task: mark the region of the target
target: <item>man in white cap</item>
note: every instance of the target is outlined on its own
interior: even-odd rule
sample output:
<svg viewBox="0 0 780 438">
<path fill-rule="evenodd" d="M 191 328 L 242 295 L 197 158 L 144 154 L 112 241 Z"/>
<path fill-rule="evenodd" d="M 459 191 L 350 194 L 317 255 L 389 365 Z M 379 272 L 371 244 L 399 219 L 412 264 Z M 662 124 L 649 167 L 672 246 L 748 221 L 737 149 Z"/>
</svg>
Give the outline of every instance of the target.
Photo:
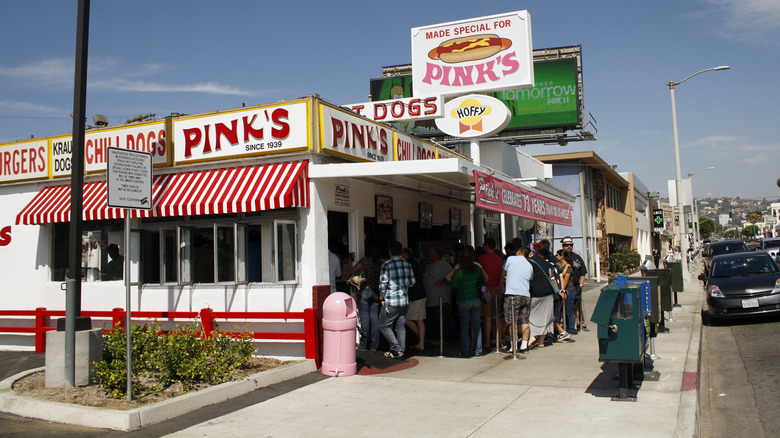
<svg viewBox="0 0 780 438">
<path fill-rule="evenodd" d="M 585 282 L 587 271 L 584 261 L 579 254 L 573 252 L 574 241 L 570 236 L 566 236 L 560 240 L 563 249 L 568 253 L 571 259 L 572 268 L 571 281 L 573 283 L 575 292 L 574 309 L 575 321 L 567 321 L 567 331 L 571 334 L 576 334 L 579 329 L 586 329 L 586 324 L 583 319 L 582 302 L 582 288 Z"/>
</svg>

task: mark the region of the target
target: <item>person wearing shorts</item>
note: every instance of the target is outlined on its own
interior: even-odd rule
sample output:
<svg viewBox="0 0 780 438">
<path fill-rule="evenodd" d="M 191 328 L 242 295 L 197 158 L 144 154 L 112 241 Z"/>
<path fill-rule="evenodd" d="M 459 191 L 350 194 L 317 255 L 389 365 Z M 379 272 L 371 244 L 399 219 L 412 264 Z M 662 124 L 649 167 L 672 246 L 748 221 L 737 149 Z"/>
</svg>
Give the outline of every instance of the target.
<svg viewBox="0 0 780 438">
<path fill-rule="evenodd" d="M 502 274 L 505 280 L 506 287 L 504 301 L 504 313 L 505 321 L 512 334 L 512 320 L 520 326 L 522 340 L 519 347 L 519 351 L 526 352 L 528 348 L 528 342 L 530 338 L 530 325 L 529 320 L 531 299 L 530 292 L 530 282 L 533 277 L 533 268 L 526 257 L 530 250 L 526 247 L 521 247 L 513 256 L 509 256 L 505 262 Z M 517 348 L 516 339 L 512 339 L 511 347 Z"/>
<path fill-rule="evenodd" d="M 417 338 L 417 343 L 411 347 L 423 352 L 424 346 L 426 329 L 425 325 L 427 296 L 420 265 L 415 256 L 414 252 L 411 248 L 405 247 L 402 251 L 401 257 L 411 265 L 415 279 L 415 284 L 409 288 L 409 309 L 406 316 L 406 326 L 414 333 Z"/>
</svg>

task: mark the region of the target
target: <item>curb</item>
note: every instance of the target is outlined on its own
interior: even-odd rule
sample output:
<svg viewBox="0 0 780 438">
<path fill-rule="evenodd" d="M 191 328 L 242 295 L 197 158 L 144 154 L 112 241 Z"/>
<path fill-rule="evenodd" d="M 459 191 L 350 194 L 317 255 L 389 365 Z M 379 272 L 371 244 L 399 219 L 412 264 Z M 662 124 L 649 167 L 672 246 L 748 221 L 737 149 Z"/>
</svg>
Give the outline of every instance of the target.
<svg viewBox="0 0 780 438">
<path fill-rule="evenodd" d="M 258 373 L 237 381 L 225 383 L 139 408 L 128 410 L 117 410 L 45 401 L 15 393 L 12 388 L 14 382 L 28 375 L 46 369 L 42 367 L 22 372 L 0 382 L 0 411 L 26 417 L 80 426 L 128 431 L 137 429 L 153 424 L 217 403 L 245 394 L 257 389 L 305 375 L 316 370 L 315 360 L 303 360 Z"/>
</svg>

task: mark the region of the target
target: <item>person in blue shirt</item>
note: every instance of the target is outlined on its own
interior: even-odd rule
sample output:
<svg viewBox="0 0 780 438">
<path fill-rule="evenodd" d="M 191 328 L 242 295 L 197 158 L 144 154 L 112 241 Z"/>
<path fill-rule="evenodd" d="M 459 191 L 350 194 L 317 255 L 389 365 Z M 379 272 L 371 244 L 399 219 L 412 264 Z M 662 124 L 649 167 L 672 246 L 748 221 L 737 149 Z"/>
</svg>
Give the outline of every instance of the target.
<svg viewBox="0 0 780 438">
<path fill-rule="evenodd" d="M 379 292 L 382 306 L 379 319 L 379 329 L 390 345 L 390 351 L 386 352 L 385 356 L 398 359 L 403 357 L 405 349 L 405 323 L 409 305 L 408 289 L 415 284 L 414 273 L 410 264 L 400 256 L 403 248 L 401 242 L 393 241 L 390 245 L 390 252 L 391 258 L 384 262 L 380 269 Z"/>
</svg>

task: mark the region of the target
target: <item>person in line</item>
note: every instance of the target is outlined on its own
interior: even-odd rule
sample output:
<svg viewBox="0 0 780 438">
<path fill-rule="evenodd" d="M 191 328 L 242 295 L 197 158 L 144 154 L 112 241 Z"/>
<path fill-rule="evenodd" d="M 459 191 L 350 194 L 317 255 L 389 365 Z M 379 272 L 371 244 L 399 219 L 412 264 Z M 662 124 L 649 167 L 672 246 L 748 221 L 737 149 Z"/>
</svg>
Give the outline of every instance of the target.
<svg viewBox="0 0 780 438">
<path fill-rule="evenodd" d="M 518 351 L 527 352 L 530 335 L 529 317 L 531 300 L 530 291 L 530 282 L 533 276 L 533 269 L 526 257 L 529 251 L 528 247 L 520 247 L 514 255 L 507 258 L 502 273 L 505 280 L 504 316 L 511 334 L 513 328 L 512 323 L 514 318 L 515 324 L 520 326 L 520 331 L 522 340 Z M 510 348 L 518 348 L 516 339 L 511 339 Z"/>
<path fill-rule="evenodd" d="M 575 322 L 573 335 L 579 330 L 587 330 L 587 325 L 584 320 L 584 316 L 582 296 L 582 291 L 587 275 L 587 269 L 584 261 L 580 255 L 573 251 L 574 244 L 572 237 L 566 236 L 561 240 L 562 248 L 569 254 L 572 271 L 572 276 L 573 290 L 575 294 L 574 301 Z"/>
<path fill-rule="evenodd" d="M 119 251 L 118 245 L 111 243 L 106 249 L 110 259 L 106 266 L 105 273 L 105 278 L 108 280 L 123 280 L 124 258 Z"/>
<path fill-rule="evenodd" d="M 473 248 L 469 246 L 459 251 L 457 258 L 458 266 L 452 275 L 450 286 L 456 293 L 460 326 L 460 356 L 466 357 L 482 355 L 481 328 L 480 320 L 481 312 L 481 302 L 479 298 L 479 283 L 488 281 L 483 271 L 475 262 L 475 253 Z"/>
<path fill-rule="evenodd" d="M 562 249 L 557 252 L 557 257 L 560 264 L 561 290 L 565 292 L 565 313 L 566 333 L 573 334 L 575 324 L 574 303 L 575 293 L 573 287 L 572 273 L 571 258 L 569 253 Z"/>
<path fill-rule="evenodd" d="M 486 238 L 483 244 L 484 253 L 479 256 L 477 260 L 487 275 L 488 279 L 486 284 L 491 294 L 491 298 L 489 302 L 482 305 L 482 316 L 484 320 L 485 330 L 485 340 L 483 349 L 490 351 L 493 348 L 492 341 L 494 339 L 493 324 L 494 319 L 496 323 L 496 328 L 501 335 L 504 331 L 504 325 L 500 313 L 496 308 L 503 309 L 503 289 L 501 283 L 501 272 L 504 262 L 501 256 L 496 253 L 496 241 L 492 238 Z"/>
<path fill-rule="evenodd" d="M 428 329 L 427 332 L 431 337 L 430 341 L 437 346 L 442 336 L 444 340 L 449 340 L 451 325 L 450 320 L 451 310 L 450 303 L 451 291 L 449 283 L 444 279 L 453 267 L 442 257 L 443 253 L 442 248 L 438 246 L 432 246 L 428 251 L 429 262 L 426 267 L 423 282 L 426 289 L 426 320 Z M 443 332 L 444 333 L 440 333 L 440 325 Z"/>
<path fill-rule="evenodd" d="M 531 255 L 528 259 L 532 266 L 533 270 L 533 276 L 530 283 L 531 303 L 529 320 L 530 330 L 530 337 L 529 348 L 534 347 L 541 348 L 545 346 L 545 339 L 548 334 L 553 334 L 553 319 L 554 291 L 550 283 L 550 279 L 552 274 L 552 267 L 546 259 L 546 250 L 540 242 L 536 242 L 533 246 Z"/>
<path fill-rule="evenodd" d="M 341 277 L 342 273 L 340 257 L 334 252 L 334 246 L 335 245 L 331 244 L 328 249 L 328 258 L 329 280 L 331 289 L 331 293 L 337 292 L 337 288 L 336 284 L 337 278 Z"/>
<path fill-rule="evenodd" d="M 357 303 L 358 314 L 362 331 L 358 349 L 362 350 L 366 350 L 370 347 L 371 351 L 377 351 L 379 344 L 379 312 L 380 308 L 379 291 L 379 280 L 381 263 L 379 257 L 380 253 L 380 249 L 378 245 L 374 244 L 369 247 L 368 254 L 359 260 L 356 264 L 352 266 L 349 272 L 350 276 L 362 269 L 366 279 L 366 286 L 360 291 Z M 351 253 L 349 258 L 354 259 L 354 253 Z"/>
<path fill-rule="evenodd" d="M 415 284 L 414 273 L 410 264 L 401 257 L 402 245 L 399 241 L 393 241 L 390 245 L 390 258 L 382 264 L 380 270 L 379 287 L 381 307 L 379 321 L 379 327 L 380 331 L 390 345 L 390 351 L 385 352 L 386 357 L 399 359 L 403 357 L 405 349 L 405 322 L 409 307 L 408 288 Z"/>
<path fill-rule="evenodd" d="M 415 257 L 414 251 L 407 247 L 402 249 L 402 258 L 408 262 L 411 266 L 414 274 L 415 281 L 414 285 L 409 288 L 409 310 L 406 317 L 406 326 L 414 333 L 417 338 L 417 343 L 411 347 L 424 352 L 424 345 L 426 329 L 425 325 L 426 311 L 426 299 L 427 295 L 423 279 L 421 266 Z"/>
</svg>

